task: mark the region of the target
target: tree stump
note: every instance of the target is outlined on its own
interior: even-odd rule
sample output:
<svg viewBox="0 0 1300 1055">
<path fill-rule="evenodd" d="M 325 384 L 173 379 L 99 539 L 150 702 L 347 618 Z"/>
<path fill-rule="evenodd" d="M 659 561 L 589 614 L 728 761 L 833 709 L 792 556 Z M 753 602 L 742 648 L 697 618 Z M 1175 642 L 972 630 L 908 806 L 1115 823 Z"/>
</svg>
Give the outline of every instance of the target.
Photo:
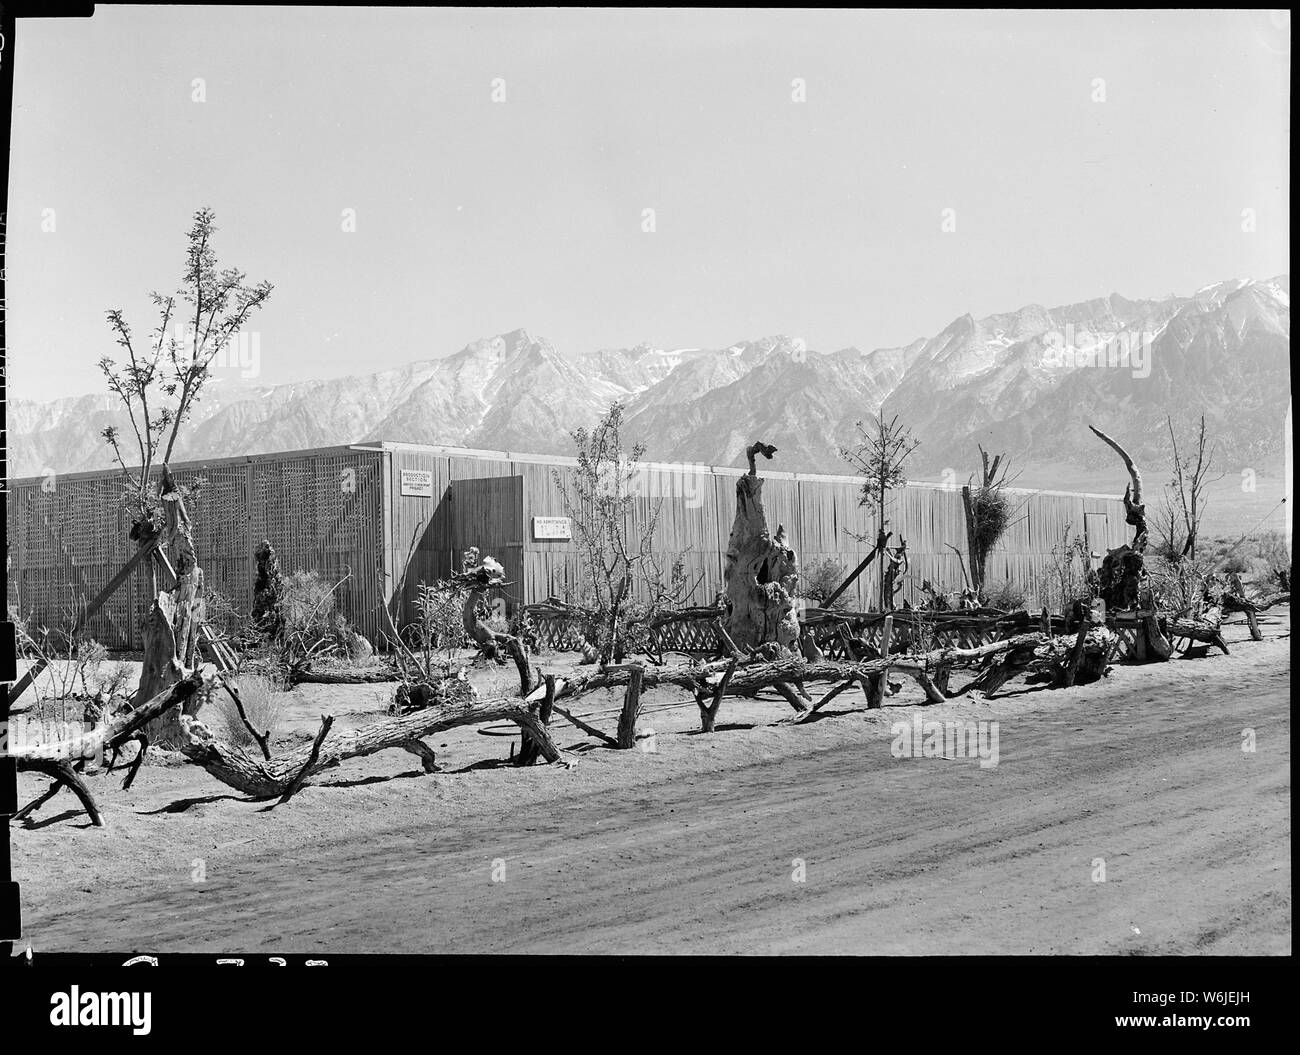
<svg viewBox="0 0 1300 1055">
<path fill-rule="evenodd" d="M 154 698 L 184 677 L 186 672 L 198 666 L 199 627 L 204 623 L 203 574 L 197 563 L 188 513 L 182 496 L 169 468 L 164 465 L 159 493 L 164 507 L 164 524 L 157 556 L 175 577 L 173 588 L 158 593 L 146 616 L 142 629 L 143 649 L 141 678 L 134 700 L 137 705 Z M 147 731 L 150 740 L 163 747 L 175 747 L 183 738 L 179 725 L 180 711 L 169 711 L 156 720 Z M 194 717 L 204 701 L 204 694 L 196 694 L 185 704 L 184 713 Z"/>
<path fill-rule="evenodd" d="M 736 512 L 729 538 L 724 567 L 725 609 L 722 625 L 731 640 L 741 651 L 773 641 L 784 649 L 794 649 L 799 637 L 799 625 L 793 602 L 798 576 L 798 562 L 794 550 L 786 543 L 783 526 L 779 525 L 775 534 L 770 533 L 762 500 L 763 481 L 756 473 L 754 454 L 761 453 L 769 459 L 776 449 L 757 442 L 748 449 L 749 473 L 739 478 L 736 485 Z"/>
<path fill-rule="evenodd" d="M 1147 585 L 1147 574 L 1144 564 L 1144 553 L 1148 539 L 1148 534 L 1141 473 L 1132 458 L 1119 443 L 1093 426 L 1088 427 L 1120 456 L 1131 478 L 1123 497 L 1127 523 L 1134 528 L 1134 537 L 1131 545 L 1123 545 L 1107 552 L 1098 573 L 1098 593 L 1109 611 L 1132 610 L 1138 608 L 1141 595 Z"/>
</svg>

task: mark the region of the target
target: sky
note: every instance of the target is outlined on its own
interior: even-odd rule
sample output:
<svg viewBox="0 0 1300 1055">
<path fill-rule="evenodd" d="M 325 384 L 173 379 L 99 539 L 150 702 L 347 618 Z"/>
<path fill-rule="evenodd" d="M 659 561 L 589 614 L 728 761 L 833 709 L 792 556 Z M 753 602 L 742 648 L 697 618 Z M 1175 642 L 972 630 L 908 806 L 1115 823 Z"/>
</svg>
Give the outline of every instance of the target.
<svg viewBox="0 0 1300 1055">
<path fill-rule="evenodd" d="M 896 346 L 940 331 L 957 316 L 1072 303 L 1116 291 L 1133 298 L 1183 294 L 1225 278 L 1288 273 L 1290 17 L 1266 12 L 749 12 L 100 7 L 92 19 L 22 20 L 17 32 L 7 275 L 11 396 L 43 400 L 104 389 L 95 362 L 115 350 L 104 312 L 119 307 L 141 334 L 156 323 L 147 293 L 176 288 L 191 215 L 202 205 L 216 209 L 218 259 L 276 287 L 255 325 L 263 383 L 364 373 L 456 352 L 474 339 L 523 328 L 571 354 L 615 347 L 726 347 L 739 340 L 784 332 L 821 351 Z"/>
</svg>

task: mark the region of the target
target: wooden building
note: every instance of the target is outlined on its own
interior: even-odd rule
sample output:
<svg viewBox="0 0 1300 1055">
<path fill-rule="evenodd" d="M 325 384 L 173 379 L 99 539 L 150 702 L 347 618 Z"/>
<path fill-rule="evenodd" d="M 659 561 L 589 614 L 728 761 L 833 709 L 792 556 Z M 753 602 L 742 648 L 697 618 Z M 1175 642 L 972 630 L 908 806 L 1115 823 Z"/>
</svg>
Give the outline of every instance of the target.
<svg viewBox="0 0 1300 1055">
<path fill-rule="evenodd" d="M 400 623 L 409 620 L 416 585 L 446 577 L 470 545 L 499 559 L 507 571 L 509 607 L 565 595 L 580 578 L 579 558 L 559 488 L 575 472 L 573 458 L 384 442 L 178 464 L 172 468 L 179 482 L 193 490 L 190 504 L 199 559 L 209 582 L 246 614 L 251 606 L 254 546 L 265 537 L 275 546 L 286 573 L 305 568 L 344 581 L 338 592 L 340 608 L 362 632 L 381 642 L 386 624 L 381 606 L 388 603 Z M 105 471 L 12 480 L 8 506 L 9 604 L 43 625 L 61 625 L 68 611 L 92 598 L 132 554 L 119 472 Z M 729 467 L 643 463 L 637 482 L 637 517 L 659 510 L 654 546 L 667 567 L 680 552 L 697 587 L 690 603 L 709 603 L 722 588 L 723 557 L 735 505 L 735 479 L 743 471 Z M 1014 521 L 987 563 L 986 582 L 1012 581 L 1032 593 L 1037 576 L 1066 535 L 1081 535 L 1096 553 L 1128 541 L 1122 503 L 1116 496 L 1045 491 L 1014 491 Z M 874 520 L 859 503 L 861 478 L 764 471 L 764 502 L 771 525 L 782 524 L 803 565 L 830 556 L 851 570 L 871 547 L 853 535 L 874 535 Z M 913 483 L 889 494 L 887 528 L 908 541 L 911 564 L 902 595 L 918 604 L 923 579 L 956 590 L 963 576 L 950 544 L 966 551 L 960 489 Z M 89 622 L 88 633 L 111 648 L 138 649 L 138 624 L 149 597 L 149 576 L 141 571 Z M 870 608 L 879 582 L 875 566 L 846 595 L 852 607 Z"/>
</svg>

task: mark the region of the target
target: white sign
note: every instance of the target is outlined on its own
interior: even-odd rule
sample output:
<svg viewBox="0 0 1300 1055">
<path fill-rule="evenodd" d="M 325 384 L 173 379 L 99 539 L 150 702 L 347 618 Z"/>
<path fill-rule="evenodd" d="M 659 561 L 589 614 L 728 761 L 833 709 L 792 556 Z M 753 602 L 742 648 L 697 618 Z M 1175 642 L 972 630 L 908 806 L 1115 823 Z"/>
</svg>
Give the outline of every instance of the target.
<svg viewBox="0 0 1300 1055">
<path fill-rule="evenodd" d="M 426 497 L 433 497 L 433 473 L 429 471 L 408 469 L 401 469 L 400 474 L 400 492 L 401 496 Z"/>
<path fill-rule="evenodd" d="M 534 539 L 558 539 L 567 540 L 572 538 L 570 517 L 538 517 L 532 517 Z"/>
</svg>

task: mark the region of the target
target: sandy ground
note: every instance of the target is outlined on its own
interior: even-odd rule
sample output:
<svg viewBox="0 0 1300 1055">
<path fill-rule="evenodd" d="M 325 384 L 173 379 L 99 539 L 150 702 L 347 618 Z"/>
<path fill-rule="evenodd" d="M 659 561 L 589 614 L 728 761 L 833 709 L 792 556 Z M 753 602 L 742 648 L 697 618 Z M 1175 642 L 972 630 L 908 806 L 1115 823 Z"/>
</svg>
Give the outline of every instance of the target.
<svg viewBox="0 0 1300 1055">
<path fill-rule="evenodd" d="M 515 738 L 459 728 L 429 741 L 447 772 L 428 777 L 400 750 L 347 762 L 279 808 L 245 801 L 195 767 L 146 766 L 127 793 L 116 774 L 88 779 L 105 813 L 106 828 L 91 828 L 66 791 L 14 832 L 14 871 L 22 885 L 27 941 L 47 951 L 786 953 L 1267 953 L 1290 953 L 1289 619 L 1281 613 L 1264 622 L 1265 642 L 1251 643 L 1239 623 L 1227 627 L 1232 655 L 1116 669 L 1102 683 L 1053 692 L 1012 683 L 1005 696 L 924 706 L 911 683 L 881 711 L 867 712 L 860 692 L 838 696 L 823 718 L 801 727 L 773 724 L 791 713 L 782 701 L 725 701 L 717 733 L 700 736 L 694 705 L 668 692 L 650 692 L 642 726 L 654 728 L 653 751 L 619 752 L 596 746 L 557 717 L 558 742 L 576 764 L 515 769 L 506 761 Z M 973 759 L 893 758 L 891 725 L 916 715 L 998 722 L 999 764 L 984 769 Z M 295 689 L 283 743 L 309 735 L 323 712 L 358 725 L 388 702 L 386 686 Z M 578 711 L 612 731 L 617 700 L 584 699 Z M 22 775 L 20 802 L 44 789 L 43 778 Z M 543 668 L 570 666 L 572 657 L 542 657 Z M 1254 730 L 1255 752 L 1243 752 L 1243 730 Z M 510 670 L 490 675 L 508 687 Z"/>
</svg>

